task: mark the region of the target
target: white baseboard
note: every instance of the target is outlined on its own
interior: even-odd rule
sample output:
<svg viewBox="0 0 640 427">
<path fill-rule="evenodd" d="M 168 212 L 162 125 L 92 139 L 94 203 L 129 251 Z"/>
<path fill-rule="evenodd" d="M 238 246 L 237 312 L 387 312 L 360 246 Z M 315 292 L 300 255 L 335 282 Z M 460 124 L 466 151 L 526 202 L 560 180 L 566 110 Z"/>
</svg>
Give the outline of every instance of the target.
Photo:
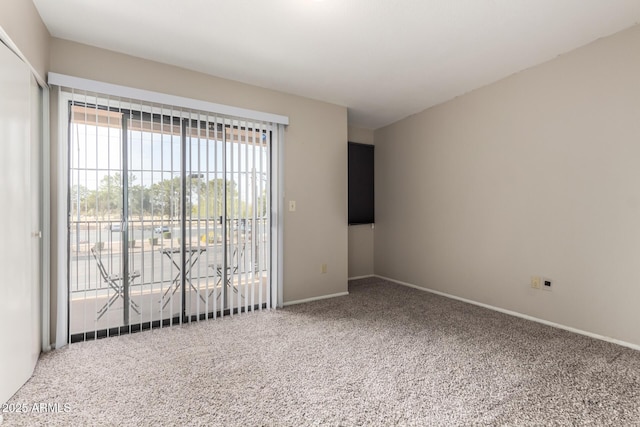
<svg viewBox="0 0 640 427">
<path fill-rule="evenodd" d="M 370 275 L 366 275 L 350 277 L 349 276 L 348 281 L 353 280 L 364 279 L 368 278 L 377 277 L 373 274 L 368 274 Z"/>
<path fill-rule="evenodd" d="M 612 343 L 629 348 L 640 351 L 640 345 L 631 343 L 613 338 L 597 334 L 538 318 L 517 312 L 489 305 L 453 295 L 419 286 L 409 283 L 378 275 L 374 275 L 375 277 L 404 286 L 431 293 L 452 299 L 478 306 L 509 315 L 521 318 L 564 330 L 596 339 Z"/>
<path fill-rule="evenodd" d="M 349 294 L 348 290 L 344 292 L 326 295 L 299 300 L 284 302 L 283 306 L 287 306 L 305 303 L 326 299 L 343 296 L 349 295 Z"/>
</svg>

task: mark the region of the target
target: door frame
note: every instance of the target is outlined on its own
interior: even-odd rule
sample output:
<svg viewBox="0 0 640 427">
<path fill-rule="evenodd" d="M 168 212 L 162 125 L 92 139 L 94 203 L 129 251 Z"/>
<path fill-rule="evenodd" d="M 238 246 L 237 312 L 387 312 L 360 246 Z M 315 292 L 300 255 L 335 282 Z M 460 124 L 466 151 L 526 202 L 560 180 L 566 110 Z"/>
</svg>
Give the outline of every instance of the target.
<svg viewBox="0 0 640 427">
<path fill-rule="evenodd" d="M 69 279 L 68 262 L 69 258 L 68 225 L 68 202 L 69 198 L 68 163 L 69 138 L 68 133 L 69 109 L 74 93 L 62 90 L 63 86 L 74 90 L 79 88 L 79 93 L 90 92 L 93 98 L 95 93 L 108 100 L 112 96 L 120 96 L 124 93 L 128 93 L 127 99 L 133 99 L 164 105 L 169 105 L 224 115 L 243 113 L 250 120 L 258 121 L 268 119 L 273 132 L 269 166 L 271 171 L 271 244 L 270 268 L 271 284 L 268 298 L 272 308 L 281 308 L 283 304 L 283 258 L 284 158 L 284 127 L 289 124 L 288 117 L 206 102 L 138 89 L 104 83 L 53 73 L 49 73 L 49 83 L 58 85 L 57 92 L 58 137 L 57 199 L 58 203 L 56 228 L 58 254 L 66 254 L 62 257 L 58 256 L 56 281 L 57 287 L 57 315 L 55 348 L 60 348 L 66 345 L 69 339 L 69 304 L 68 289 Z"/>
</svg>

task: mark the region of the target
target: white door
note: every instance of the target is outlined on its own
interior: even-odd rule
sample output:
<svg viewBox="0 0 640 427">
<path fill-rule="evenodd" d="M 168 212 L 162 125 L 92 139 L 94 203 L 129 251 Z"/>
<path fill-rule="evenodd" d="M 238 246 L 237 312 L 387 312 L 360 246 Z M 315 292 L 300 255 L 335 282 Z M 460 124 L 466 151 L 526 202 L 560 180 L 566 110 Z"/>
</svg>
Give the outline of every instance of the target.
<svg viewBox="0 0 640 427">
<path fill-rule="evenodd" d="M 31 190 L 30 181 L 31 149 L 30 145 L 31 99 L 30 72 L 29 67 L 4 45 L 0 43 L 0 200 L 2 204 L 0 211 L 0 223 L 2 238 L 0 249 L 0 374 L 0 403 L 6 402 L 29 378 L 35 365 L 33 348 L 34 344 L 32 272 L 31 258 L 33 241 L 31 226 Z"/>
</svg>

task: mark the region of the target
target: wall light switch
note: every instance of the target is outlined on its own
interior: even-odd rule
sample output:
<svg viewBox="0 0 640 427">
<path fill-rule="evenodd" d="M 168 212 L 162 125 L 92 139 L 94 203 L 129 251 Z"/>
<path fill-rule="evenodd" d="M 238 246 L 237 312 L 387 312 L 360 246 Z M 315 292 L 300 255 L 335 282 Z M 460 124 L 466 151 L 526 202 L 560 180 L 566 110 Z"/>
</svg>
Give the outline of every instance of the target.
<svg viewBox="0 0 640 427">
<path fill-rule="evenodd" d="M 290 200 L 289 203 L 289 211 L 291 212 L 295 212 L 296 210 L 296 202 L 292 200 Z"/>
<path fill-rule="evenodd" d="M 538 276 L 532 276 L 531 279 L 531 287 L 536 289 L 540 289 L 541 287 L 541 278 Z"/>
</svg>

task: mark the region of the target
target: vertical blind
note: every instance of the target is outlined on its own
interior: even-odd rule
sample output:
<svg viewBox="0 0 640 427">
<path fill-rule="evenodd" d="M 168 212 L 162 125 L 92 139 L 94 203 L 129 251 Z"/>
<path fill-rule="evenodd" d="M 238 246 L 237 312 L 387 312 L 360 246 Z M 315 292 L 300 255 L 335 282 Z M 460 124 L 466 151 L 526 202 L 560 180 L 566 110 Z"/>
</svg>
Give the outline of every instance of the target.
<svg viewBox="0 0 640 427">
<path fill-rule="evenodd" d="M 78 89 L 62 89 L 61 96 L 67 109 L 68 185 L 67 222 L 69 342 L 112 335 L 274 307 L 276 289 L 273 272 L 272 230 L 276 219 L 272 217 L 273 146 L 281 136 L 281 125 L 271 122 L 246 119 L 185 108 L 104 95 Z"/>
</svg>

